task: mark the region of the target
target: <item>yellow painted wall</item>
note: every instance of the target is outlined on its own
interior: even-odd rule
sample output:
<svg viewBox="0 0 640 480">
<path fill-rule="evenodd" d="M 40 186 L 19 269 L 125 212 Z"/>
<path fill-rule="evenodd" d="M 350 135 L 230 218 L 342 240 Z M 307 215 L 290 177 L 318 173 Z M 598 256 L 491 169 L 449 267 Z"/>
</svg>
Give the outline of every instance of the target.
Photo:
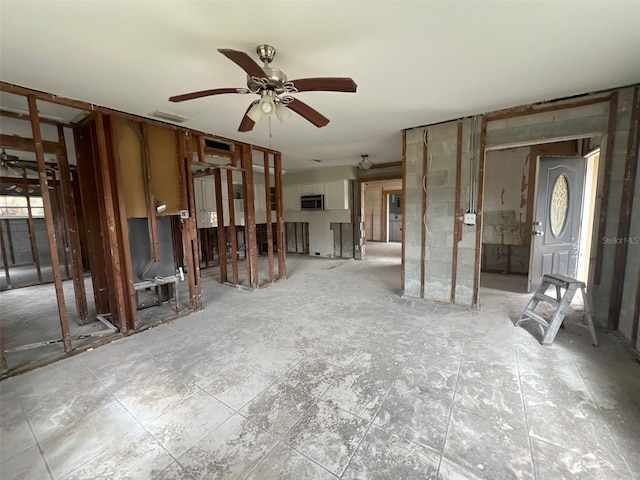
<svg viewBox="0 0 640 480">
<path fill-rule="evenodd" d="M 176 138 L 175 131 L 152 125 L 148 125 L 149 146 L 150 152 L 151 176 L 155 197 L 167 205 L 167 209 L 157 215 L 162 216 L 179 214 L 181 206 L 180 199 L 180 182 Z M 117 118 L 115 135 L 118 143 L 122 173 L 122 186 L 126 210 L 128 218 L 140 218 L 147 217 L 147 205 L 144 170 L 142 164 L 142 148 L 136 133 L 130 125 L 127 119 Z"/>
</svg>

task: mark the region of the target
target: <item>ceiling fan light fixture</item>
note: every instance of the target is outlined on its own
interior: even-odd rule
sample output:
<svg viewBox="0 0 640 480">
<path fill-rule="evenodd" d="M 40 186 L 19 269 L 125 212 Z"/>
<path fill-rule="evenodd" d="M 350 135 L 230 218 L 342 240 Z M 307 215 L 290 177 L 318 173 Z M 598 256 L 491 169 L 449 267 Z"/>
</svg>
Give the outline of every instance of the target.
<svg viewBox="0 0 640 480">
<path fill-rule="evenodd" d="M 362 159 L 358 164 L 358 168 L 362 169 L 363 170 L 368 170 L 375 164 L 370 160 L 368 159 L 369 155 L 368 154 L 364 154 L 360 156 L 362 157 Z"/>
<path fill-rule="evenodd" d="M 275 112 L 276 116 L 281 123 L 282 123 L 288 119 L 292 114 L 292 112 L 284 105 L 280 103 L 279 103 L 275 105 Z"/>
<path fill-rule="evenodd" d="M 271 95 L 267 93 L 263 95 L 258 105 L 259 105 L 260 112 L 264 115 L 269 115 L 273 113 L 276 108 L 274 101 Z"/>
<path fill-rule="evenodd" d="M 263 116 L 259 103 L 255 103 L 247 113 L 247 115 L 253 122 L 258 123 L 259 123 Z"/>
</svg>

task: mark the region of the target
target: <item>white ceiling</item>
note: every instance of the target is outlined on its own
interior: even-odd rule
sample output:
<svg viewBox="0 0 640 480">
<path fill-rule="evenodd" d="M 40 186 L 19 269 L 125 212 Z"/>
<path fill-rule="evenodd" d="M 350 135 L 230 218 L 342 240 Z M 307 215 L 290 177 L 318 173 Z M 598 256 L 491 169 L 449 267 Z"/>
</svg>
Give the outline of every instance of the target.
<svg viewBox="0 0 640 480">
<path fill-rule="evenodd" d="M 238 124 L 253 96 L 223 95 L 176 104 L 168 102 L 168 96 L 210 88 L 246 86 L 244 71 L 216 51 L 219 47 L 243 50 L 254 56 L 256 44 L 269 43 L 278 49 L 272 66 L 283 70 L 290 79 L 320 76 L 351 76 L 359 86 L 356 94 L 320 92 L 299 93 L 299 98 L 331 119 L 329 126 L 318 129 L 295 114 L 284 124 L 273 122 L 271 146 L 283 152 L 284 167 L 289 171 L 335 165 L 356 165 L 365 152 L 376 163 L 400 161 L 402 129 L 513 106 L 640 82 L 640 2 L 602 1 L 584 2 L 488 1 L 282 1 L 127 1 L 0 1 L 0 77 L 4 81 L 145 116 L 159 109 L 189 117 L 188 127 L 262 146 L 270 146 L 267 123 L 262 121 L 251 133 L 237 133 Z"/>
</svg>

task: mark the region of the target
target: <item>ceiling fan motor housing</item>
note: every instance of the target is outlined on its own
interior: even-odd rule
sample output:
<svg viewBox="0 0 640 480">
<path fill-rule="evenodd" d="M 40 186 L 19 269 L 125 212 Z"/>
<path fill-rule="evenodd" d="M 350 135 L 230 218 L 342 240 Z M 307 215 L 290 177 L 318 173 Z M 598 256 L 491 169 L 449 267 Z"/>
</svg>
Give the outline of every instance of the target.
<svg viewBox="0 0 640 480">
<path fill-rule="evenodd" d="M 263 67 L 267 83 L 266 87 L 254 80 L 253 77 L 247 76 L 247 87 L 253 92 L 261 90 L 265 88 L 272 90 L 278 94 L 285 93 L 284 85 L 287 81 L 286 75 L 280 70 L 269 67 Z"/>
<path fill-rule="evenodd" d="M 266 66 L 273 61 L 276 53 L 276 49 L 269 45 L 264 44 L 262 45 L 258 45 L 256 49 L 257 54 L 258 54 L 260 59 L 264 62 Z"/>
</svg>

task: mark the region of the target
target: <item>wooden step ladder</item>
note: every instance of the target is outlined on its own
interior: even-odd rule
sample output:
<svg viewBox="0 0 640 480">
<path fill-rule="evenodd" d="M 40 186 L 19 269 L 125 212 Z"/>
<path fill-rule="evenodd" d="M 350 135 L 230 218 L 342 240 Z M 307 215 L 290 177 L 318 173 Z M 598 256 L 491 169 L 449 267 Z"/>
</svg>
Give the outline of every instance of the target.
<svg viewBox="0 0 640 480">
<path fill-rule="evenodd" d="M 533 320 L 541 326 L 543 337 L 541 341 L 542 345 L 551 345 L 559 329 L 563 323 L 566 313 L 570 310 L 570 306 L 576 291 L 580 288 L 584 304 L 584 318 L 586 324 L 575 322 L 576 324 L 589 330 L 594 346 L 598 346 L 598 344 L 588 299 L 586 295 L 586 287 L 584 282 L 565 276 L 557 274 L 547 274 L 542 277 L 542 282 L 527 305 L 516 325 L 519 326 L 526 321 Z M 550 321 L 534 311 L 540 302 L 545 302 L 554 306 L 556 310 Z M 555 287 L 556 297 L 548 296 L 547 292 L 551 285 Z"/>
</svg>

